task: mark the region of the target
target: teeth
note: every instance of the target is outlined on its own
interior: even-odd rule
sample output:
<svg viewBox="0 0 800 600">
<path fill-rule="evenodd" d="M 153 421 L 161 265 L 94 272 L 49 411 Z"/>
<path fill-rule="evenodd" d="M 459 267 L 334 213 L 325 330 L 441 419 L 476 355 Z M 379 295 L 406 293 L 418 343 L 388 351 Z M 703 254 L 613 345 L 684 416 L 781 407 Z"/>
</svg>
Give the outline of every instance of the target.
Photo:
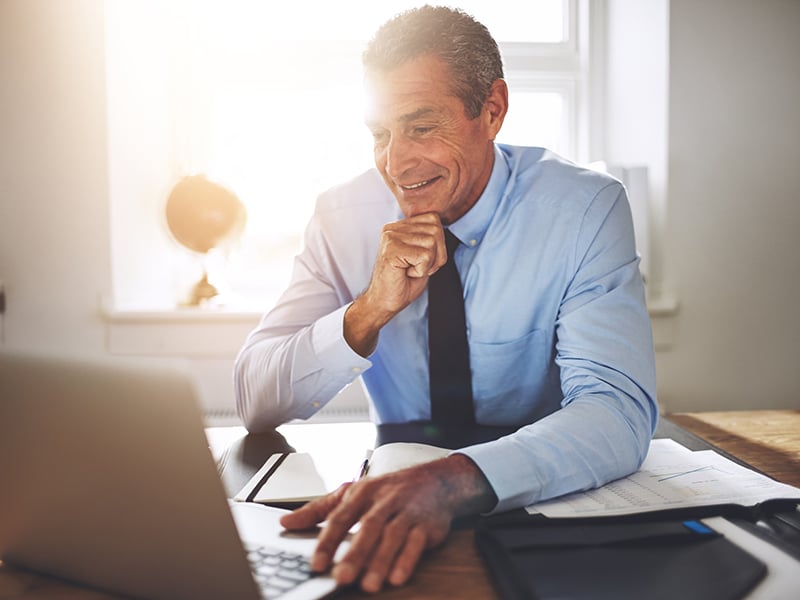
<svg viewBox="0 0 800 600">
<path fill-rule="evenodd" d="M 415 184 L 406 186 L 401 186 L 405 189 L 411 190 L 416 189 L 417 189 L 429 183 L 432 180 L 427 180 Z"/>
</svg>

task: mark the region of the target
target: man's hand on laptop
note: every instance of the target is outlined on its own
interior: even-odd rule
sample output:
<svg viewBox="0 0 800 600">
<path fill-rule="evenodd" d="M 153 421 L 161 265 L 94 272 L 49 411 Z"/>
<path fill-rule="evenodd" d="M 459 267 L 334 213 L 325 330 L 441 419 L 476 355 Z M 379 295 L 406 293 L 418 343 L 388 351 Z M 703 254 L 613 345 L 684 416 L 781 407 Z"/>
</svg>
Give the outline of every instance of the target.
<svg viewBox="0 0 800 600">
<path fill-rule="evenodd" d="M 412 574 L 424 550 L 437 546 L 445 540 L 454 517 L 488 511 L 496 504 L 496 498 L 484 475 L 470 459 L 463 455 L 455 454 L 445 458 L 378 477 L 365 479 L 344 485 L 335 492 L 311 502 L 282 518 L 280 523 L 288 529 L 307 529 L 325 521 L 311 565 L 315 571 L 324 571 L 331 567 L 336 550 L 354 524 L 359 523 L 359 530 L 354 534 L 349 550 L 333 568 L 332 574 L 340 585 L 348 585 L 360 579 L 362 589 L 369 592 L 378 591 L 386 580 L 393 585 L 403 585 Z"/>
</svg>

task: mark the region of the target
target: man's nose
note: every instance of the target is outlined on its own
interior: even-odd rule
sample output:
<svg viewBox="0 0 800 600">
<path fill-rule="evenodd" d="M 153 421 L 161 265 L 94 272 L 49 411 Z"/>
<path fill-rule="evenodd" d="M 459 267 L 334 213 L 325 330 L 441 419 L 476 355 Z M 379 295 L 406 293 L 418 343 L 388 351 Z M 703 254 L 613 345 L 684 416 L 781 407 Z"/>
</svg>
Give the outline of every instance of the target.
<svg viewBox="0 0 800 600">
<path fill-rule="evenodd" d="M 385 168 L 386 172 L 390 177 L 395 178 L 399 177 L 410 168 L 414 166 L 419 162 L 418 153 L 414 143 L 402 136 L 393 136 L 386 148 L 386 164 Z"/>
</svg>

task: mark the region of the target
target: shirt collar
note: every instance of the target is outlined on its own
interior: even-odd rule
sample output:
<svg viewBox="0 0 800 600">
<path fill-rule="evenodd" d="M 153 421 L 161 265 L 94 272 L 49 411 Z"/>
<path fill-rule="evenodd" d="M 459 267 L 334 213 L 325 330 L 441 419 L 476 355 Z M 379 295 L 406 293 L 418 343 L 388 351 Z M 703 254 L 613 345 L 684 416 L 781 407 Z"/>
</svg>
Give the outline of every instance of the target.
<svg viewBox="0 0 800 600">
<path fill-rule="evenodd" d="M 494 149 L 494 164 L 490 178 L 483 192 L 478 200 L 466 214 L 449 226 L 450 231 L 468 247 L 475 247 L 480 244 L 487 230 L 505 189 L 510 174 L 510 170 L 503 154 L 495 144 Z"/>
</svg>

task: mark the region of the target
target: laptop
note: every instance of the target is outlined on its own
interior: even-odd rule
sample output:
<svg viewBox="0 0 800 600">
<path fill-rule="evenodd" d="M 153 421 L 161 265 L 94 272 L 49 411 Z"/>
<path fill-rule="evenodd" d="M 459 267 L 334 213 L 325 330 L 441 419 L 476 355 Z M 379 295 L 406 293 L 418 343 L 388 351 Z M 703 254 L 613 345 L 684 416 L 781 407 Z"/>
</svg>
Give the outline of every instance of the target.
<svg viewBox="0 0 800 600">
<path fill-rule="evenodd" d="M 335 591 L 337 585 L 328 574 L 309 576 L 306 563 L 315 545 L 315 532 L 289 533 L 277 523 L 284 510 L 228 500 L 205 437 L 202 417 L 190 378 L 182 372 L 93 360 L 0 352 L 0 561 L 127 597 L 147 599 L 193 600 L 214 598 L 304 600 L 323 597 Z M 276 568 L 274 555 L 253 570 L 252 561 L 275 550 L 285 553 Z M 281 576 L 267 588 L 262 582 L 281 568 Z"/>
</svg>

